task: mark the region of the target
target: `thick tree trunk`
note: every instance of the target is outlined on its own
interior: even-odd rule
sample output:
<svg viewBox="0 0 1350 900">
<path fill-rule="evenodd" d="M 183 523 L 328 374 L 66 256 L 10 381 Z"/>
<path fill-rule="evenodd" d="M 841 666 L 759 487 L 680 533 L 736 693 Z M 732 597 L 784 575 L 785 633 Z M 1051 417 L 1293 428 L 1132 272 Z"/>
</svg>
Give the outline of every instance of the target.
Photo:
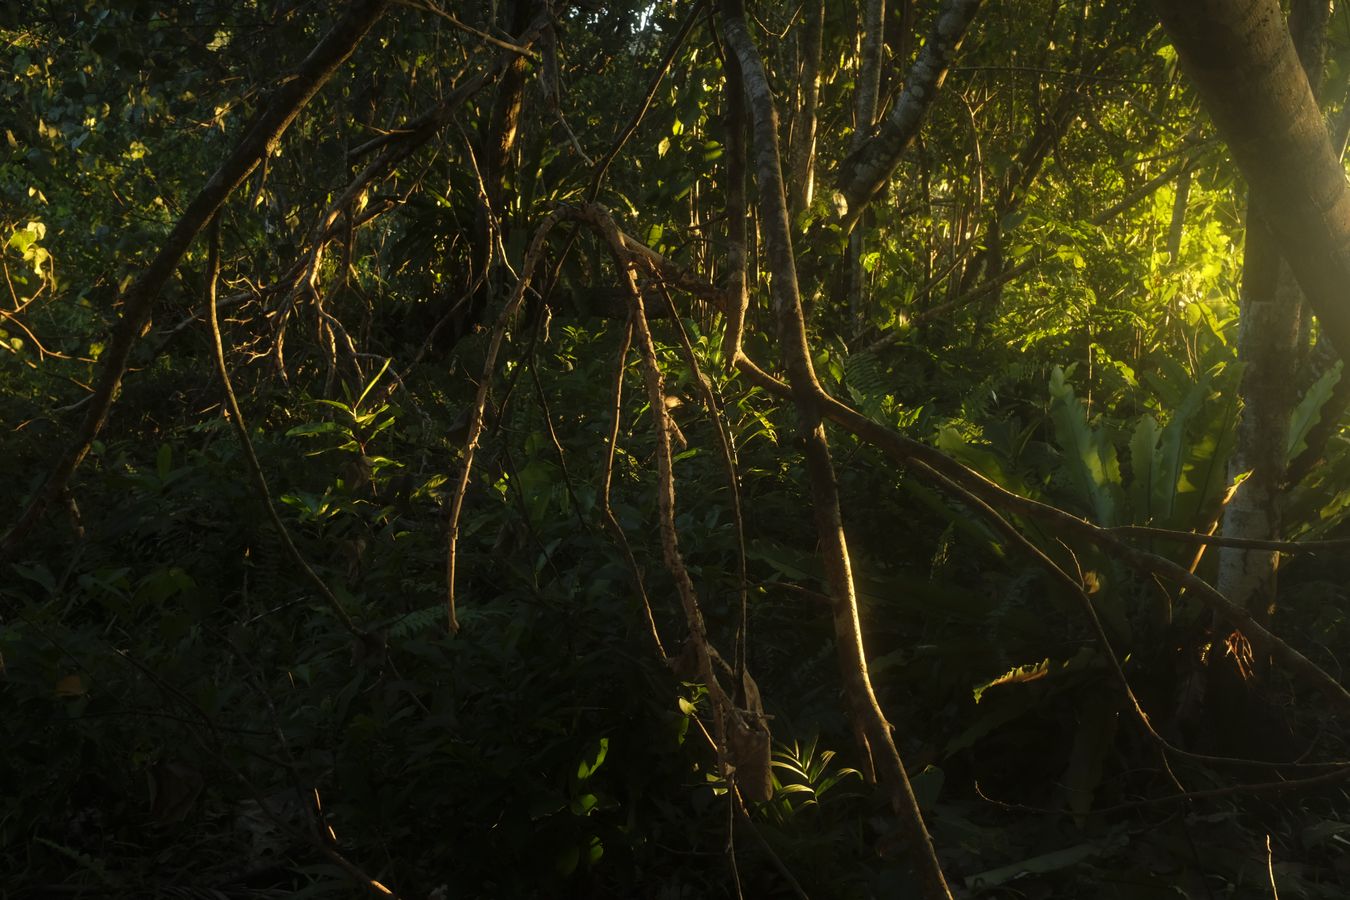
<svg viewBox="0 0 1350 900">
<path fill-rule="evenodd" d="M 1225 537 L 1276 539 L 1281 535 L 1279 508 L 1286 475 L 1288 430 L 1300 357 L 1302 292 L 1280 251 L 1284 250 L 1310 294 L 1322 286 L 1317 308 L 1339 312 L 1344 327 L 1350 327 L 1344 284 L 1331 291 L 1327 260 L 1299 257 L 1288 241 L 1316 229 L 1326 247 L 1350 241 L 1350 205 L 1346 199 L 1345 183 L 1316 102 L 1324 45 L 1322 35 L 1330 8 L 1328 0 L 1295 0 L 1293 20 L 1297 49 L 1276 3 L 1196 3 L 1215 18 L 1204 22 L 1212 31 L 1203 40 L 1183 30 L 1200 22 L 1170 8 L 1163 14 L 1188 70 L 1196 80 L 1250 185 L 1238 348 L 1244 368 L 1240 390 L 1244 405 L 1229 471 L 1230 480 L 1249 473 L 1224 510 L 1222 527 Z M 1207 749 L 1226 754 L 1277 759 L 1287 755 L 1288 725 L 1257 687 L 1266 665 L 1252 654 L 1244 636 L 1237 630 L 1217 637 L 1206 667 L 1202 731 L 1219 742 Z M 1273 608 L 1278 553 L 1224 546 L 1219 552 L 1218 591 L 1264 626 Z M 1215 76 L 1240 63 L 1243 68 L 1230 93 L 1216 95 Z M 1317 222 L 1339 203 L 1343 235 L 1335 238 L 1336 217 Z M 1310 166 L 1308 173 L 1263 171 L 1285 165 Z M 1236 116 L 1235 104 L 1244 99 L 1257 115 Z M 1288 128 L 1277 136 L 1250 128 Z M 1323 325 L 1335 329 L 1335 315 Z M 1337 339 L 1343 353 L 1350 345 Z M 1259 114 L 1273 119 L 1257 123 Z"/>
<path fill-rule="evenodd" d="M 860 54 L 854 101 L 855 113 L 855 133 L 852 144 L 854 149 L 861 145 L 871 133 L 876 117 L 879 102 L 886 7 L 885 0 L 865 0 L 859 36 Z"/>
<path fill-rule="evenodd" d="M 1350 353 L 1350 190 L 1277 0 L 1156 0 L 1156 7 L 1187 71 L 1256 197 L 1265 201 L 1265 219 L 1323 328 L 1343 359 Z"/>
<path fill-rule="evenodd" d="M 1298 317 L 1301 293 L 1260 218 L 1260 203 L 1254 202 L 1248 214 L 1238 345 L 1238 355 L 1244 366 L 1240 392 L 1244 406 L 1238 425 L 1235 450 L 1229 465 L 1230 482 L 1245 473 L 1250 473 L 1224 509 L 1222 532 L 1225 536 L 1258 539 L 1277 539 L 1280 535 L 1279 506 L 1285 470 L 1290 412 L 1297 398 L 1293 389 L 1297 357 Z M 1218 590 L 1263 621 L 1271 604 L 1278 553 L 1226 547 L 1219 550 Z"/>
<path fill-rule="evenodd" d="M 1244 365 L 1242 384 L 1243 412 L 1237 428 L 1236 450 L 1228 468 L 1230 480 L 1251 472 L 1225 509 L 1221 532 L 1226 536 L 1256 539 L 1279 539 L 1281 532 L 1279 508 L 1286 472 L 1288 433 L 1291 412 L 1297 400 L 1294 388 L 1301 353 L 1299 348 L 1302 296 L 1265 223 L 1264 211 L 1270 201 L 1253 190 L 1248 210 L 1238 354 Z M 1277 553 L 1226 547 L 1220 549 L 1217 588 L 1233 601 L 1263 621 L 1273 606 Z M 1315 97 L 1320 84 L 1324 53 L 1324 32 L 1330 12 L 1330 0 L 1294 0 L 1289 26 Z"/>
</svg>

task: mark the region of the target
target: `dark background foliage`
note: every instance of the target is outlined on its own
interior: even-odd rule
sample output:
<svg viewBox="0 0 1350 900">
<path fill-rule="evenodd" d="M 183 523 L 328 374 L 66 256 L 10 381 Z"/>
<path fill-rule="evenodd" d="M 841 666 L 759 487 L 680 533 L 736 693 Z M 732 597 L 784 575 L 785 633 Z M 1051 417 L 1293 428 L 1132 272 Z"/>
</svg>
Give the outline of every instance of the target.
<svg viewBox="0 0 1350 900">
<path fill-rule="evenodd" d="M 720 312 L 681 293 L 646 295 L 676 425 L 677 529 L 714 645 L 757 678 L 774 735 L 774 795 L 739 820 L 710 743 L 706 687 L 677 661 L 687 630 L 658 536 L 654 417 L 631 353 L 623 372 L 611 502 L 642 583 L 601 515 L 627 299 L 603 241 L 571 224 L 555 229 L 523 311 L 511 322 L 461 520 L 457 635 L 445 623 L 446 519 L 491 330 L 543 215 L 596 194 L 626 233 L 712 283 L 727 277 L 728 110 L 716 17 L 700 14 L 631 136 L 598 183 L 595 166 L 636 112 L 690 6 L 671 3 L 556 4 L 553 37 L 520 71 L 518 127 L 497 159 L 510 76 L 464 99 L 447 126 L 360 195 L 298 281 L 318 220 L 364 162 L 358 151 L 434 106 L 496 55 L 537 3 L 444 5 L 468 30 L 414 3 L 393 7 L 222 211 L 220 291 L 226 354 L 259 463 L 297 549 L 370 639 L 352 638 L 278 541 L 224 408 L 202 301 L 209 274 L 205 239 L 195 243 L 162 292 L 111 416 L 73 482 L 4 570 L 0 610 L 0 896 L 349 896 L 372 879 L 408 897 L 919 897 L 893 817 L 865 776 L 846 707 L 793 408 L 727 369 Z M 830 184 L 851 148 L 859 24 L 852 5 L 825 4 L 816 195 L 795 221 L 814 364 L 826 389 L 874 419 L 941 450 L 999 485 L 1100 523 L 1208 532 L 1223 509 L 1237 418 L 1244 192 L 1145 7 L 1039 0 L 984 9 L 915 144 L 869 217 L 851 305 Z M 1258 897 L 1343 898 L 1350 809 L 1339 781 L 1285 795 L 1239 787 L 1328 771 L 1162 758 L 1132 713 L 1075 598 L 972 509 L 847 433 L 830 429 L 872 678 L 952 884 L 972 897 Z M 0 230 L 8 289 L 0 326 L 0 506 L 17 514 L 75 434 L 124 292 L 244 128 L 338 15 L 330 3 L 36 3 L 0 12 Z M 1345 758 L 1345 730 L 1317 698 L 1276 668 L 1244 707 L 1187 707 L 1202 654 L 1223 652 L 1211 613 L 1197 599 L 1032 521 L 1015 520 L 1028 541 L 1083 581 L 1151 722 L 1170 741 L 1194 753 L 1307 764 Z M 1335 676 L 1350 642 L 1344 550 L 1288 559 L 1271 628 Z M 1350 453 L 1336 431 L 1315 467 L 1283 498 L 1285 539 L 1344 538 Z M 790 144 L 801 127 L 806 4 L 759 3 L 751 10 Z M 937 4 L 891 4 L 880 96 L 894 103 Z M 752 246 L 749 356 L 778 360 L 762 247 Z M 735 508 L 699 378 L 707 378 L 735 458 L 746 543 L 744 629 Z M 1308 363 L 1292 433 L 1305 438 L 1336 380 Z M 1213 581 L 1217 552 L 1159 540 L 1148 547 Z M 1186 158 L 1188 194 L 1167 178 L 1114 217 L 1096 217 Z M 1344 81 L 1347 18 L 1331 21 L 1328 82 Z M 1232 793 L 1166 803 L 1179 787 Z M 1026 262 L 1018 275 L 972 298 L 971 290 Z M 668 655 L 655 648 L 643 592 Z"/>
</svg>

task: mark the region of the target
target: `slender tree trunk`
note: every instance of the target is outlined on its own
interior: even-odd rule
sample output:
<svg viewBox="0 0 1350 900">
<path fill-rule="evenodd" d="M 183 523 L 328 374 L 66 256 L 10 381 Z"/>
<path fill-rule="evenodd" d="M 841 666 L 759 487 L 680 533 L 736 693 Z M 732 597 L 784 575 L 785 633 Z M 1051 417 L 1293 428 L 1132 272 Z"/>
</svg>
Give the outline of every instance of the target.
<svg viewBox="0 0 1350 900">
<path fill-rule="evenodd" d="M 826 571 L 845 692 L 856 720 L 861 723 L 867 747 L 905 832 L 912 862 L 925 900 L 950 900 L 951 895 L 888 723 L 878 703 L 870 681 L 837 486 L 821 412 L 824 395 L 813 368 L 800 297 L 778 143 L 777 115 L 762 62 L 746 25 L 741 0 L 723 0 L 724 30 L 727 43 L 739 62 L 752 124 L 754 168 L 765 238 L 765 250 L 772 277 L 771 294 L 778 320 L 780 340 L 797 412 L 799 437 L 804 449 L 823 564 Z"/>
<path fill-rule="evenodd" d="M 1191 174 L 1188 169 L 1179 176 L 1174 197 L 1172 216 L 1169 228 L 1168 243 L 1167 248 L 1171 261 L 1176 262 L 1180 254 L 1191 183 Z"/>
<path fill-rule="evenodd" d="M 860 51 L 854 101 L 854 131 L 850 148 L 856 152 L 866 142 L 872 131 L 877 117 L 880 89 L 886 6 L 885 0 L 867 0 L 864 6 L 859 38 Z M 847 302 L 855 333 L 861 331 L 865 316 L 865 273 L 862 261 L 865 250 L 865 227 L 857 227 L 850 233 L 846 257 Z"/>
<path fill-rule="evenodd" d="M 729 271 L 726 281 L 727 322 L 723 350 L 728 371 L 733 370 L 739 361 L 749 299 L 749 207 L 747 199 L 748 121 L 744 84 L 739 61 L 735 53 L 728 50 L 725 54 L 727 101 L 726 177 L 727 261 Z M 815 96 L 810 92 L 803 108 L 809 108 L 809 115 L 804 110 L 803 119 L 809 118 L 811 135 L 809 145 L 803 150 L 804 156 L 800 161 L 805 170 L 805 197 L 801 202 L 810 205 L 810 172 L 813 166 L 815 117 Z M 814 74 L 804 88 L 818 95 L 819 83 L 818 74 Z M 816 73 L 819 61 L 819 32 L 815 37 Z M 800 127 L 793 133 L 800 138 L 802 131 Z M 818 12 L 823 19 L 823 3 Z"/>
<path fill-rule="evenodd" d="M 789 212 L 794 218 L 810 207 L 813 198 L 814 176 L 818 120 L 818 108 L 821 84 L 821 64 L 825 9 L 824 0 L 817 0 L 807 8 L 804 27 L 801 33 L 801 53 L 803 58 L 801 85 L 802 100 L 793 132 L 790 155 Z"/>
</svg>

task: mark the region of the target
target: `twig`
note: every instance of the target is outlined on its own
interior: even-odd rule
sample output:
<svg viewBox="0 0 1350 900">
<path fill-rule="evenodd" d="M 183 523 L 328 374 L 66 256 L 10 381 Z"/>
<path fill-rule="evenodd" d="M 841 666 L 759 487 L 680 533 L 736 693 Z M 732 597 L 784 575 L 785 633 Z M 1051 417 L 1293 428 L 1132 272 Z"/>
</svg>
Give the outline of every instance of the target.
<svg viewBox="0 0 1350 900">
<path fill-rule="evenodd" d="M 12 553 L 54 498 L 60 496 L 103 427 L 128 367 L 131 351 L 151 313 L 161 290 L 195 239 L 225 201 L 273 150 L 290 124 L 344 62 L 385 11 L 390 0 L 354 0 L 331 30 L 324 36 L 290 77 L 278 88 L 213 175 L 196 194 L 153 259 L 123 295 L 123 313 L 101 358 L 102 366 L 92 402 L 71 446 L 58 457 L 45 482 L 33 495 L 23 513 L 0 542 L 0 559 Z"/>
<path fill-rule="evenodd" d="M 662 81 L 672 65 L 677 54 L 697 21 L 706 0 L 695 0 L 676 34 L 672 39 L 665 55 L 650 80 L 642 102 L 616 137 L 610 148 L 596 165 L 587 197 L 588 202 L 594 202 L 597 198 L 607 170 L 641 122 L 650 106 Z"/>
<path fill-rule="evenodd" d="M 1116 526 L 1104 530 L 1111 534 L 1124 538 L 1155 538 L 1175 541 L 1179 543 L 1276 551 L 1293 554 L 1350 549 L 1350 539 L 1311 540 L 1307 541 L 1288 541 L 1240 538 L 1143 526 Z"/>
<path fill-rule="evenodd" d="M 533 59 L 538 58 L 538 54 L 532 49 L 497 38 L 463 22 L 448 12 L 440 8 L 427 0 L 420 2 L 416 0 L 395 0 L 399 5 L 434 14 L 444 19 L 456 28 L 473 35 L 483 41 L 497 47 L 525 57 Z"/>
<path fill-rule="evenodd" d="M 616 357 L 610 412 L 610 425 L 600 498 L 602 515 L 606 525 L 623 555 L 631 573 L 642 604 L 644 614 L 656 651 L 663 660 L 669 661 L 670 657 L 664 647 L 645 586 L 644 575 L 635 558 L 626 536 L 614 513 L 611 503 L 611 493 L 614 465 L 622 414 L 623 383 L 633 331 L 631 312 Z"/>
<path fill-rule="evenodd" d="M 685 363 L 697 388 L 702 405 L 709 420 L 713 424 L 730 494 L 732 519 L 737 543 L 737 590 L 739 615 L 734 664 L 738 683 L 743 676 L 747 665 L 748 621 L 748 593 L 747 554 L 739 472 L 733 443 L 709 379 L 702 373 L 691 341 L 672 299 L 663 283 L 658 283 L 662 296 L 670 312 Z"/>
<path fill-rule="evenodd" d="M 1267 833 L 1265 841 L 1267 860 L 1268 873 L 1273 899 L 1274 900 L 1279 900 L 1279 894 L 1273 867 L 1273 856 L 1270 835 Z"/>
<path fill-rule="evenodd" d="M 219 221 L 217 217 L 211 222 L 206 285 L 206 302 L 217 371 L 222 380 L 231 419 L 240 440 L 257 495 L 265 507 L 268 517 L 278 534 L 284 550 L 305 577 L 315 588 L 343 627 L 358 640 L 365 640 L 367 636 L 358 628 L 332 591 L 299 551 L 277 510 L 255 451 L 233 388 L 225 357 L 216 304 L 216 290 L 220 265 L 219 234 Z"/>
<path fill-rule="evenodd" d="M 517 283 L 496 321 L 489 339 L 477 392 L 470 412 L 469 429 L 463 449 L 462 469 L 452 498 L 448 527 L 446 564 L 446 590 L 448 625 L 451 634 L 459 633 L 460 627 L 456 612 L 457 549 L 460 519 L 471 476 L 476 447 L 482 434 L 485 411 L 499 353 L 505 332 L 522 301 L 543 252 L 545 239 L 563 216 L 563 210 L 558 210 L 547 216 L 537 229 L 528 248 Z"/>
<path fill-rule="evenodd" d="M 1157 806 L 1198 801 L 1226 799 L 1231 797 L 1277 795 L 1324 787 L 1350 778 L 1350 764 L 1339 764 L 1333 771 L 1305 778 L 1231 785 L 1219 788 L 1180 792 L 1159 797 L 1144 798 L 1089 810 L 1089 815 L 1100 816 L 1111 815 Z M 1074 815 L 1073 811 L 1032 806 L 990 798 L 976 782 L 975 789 L 978 796 L 987 802 L 1008 810 L 1060 816 Z"/>
</svg>

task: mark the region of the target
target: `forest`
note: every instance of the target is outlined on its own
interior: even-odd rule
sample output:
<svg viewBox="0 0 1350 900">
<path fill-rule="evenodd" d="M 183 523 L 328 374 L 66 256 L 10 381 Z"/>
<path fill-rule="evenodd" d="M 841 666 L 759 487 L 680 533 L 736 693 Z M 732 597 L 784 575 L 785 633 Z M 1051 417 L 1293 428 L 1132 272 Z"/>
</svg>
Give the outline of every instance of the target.
<svg viewBox="0 0 1350 900">
<path fill-rule="evenodd" d="M 1350 11 L 1325 0 L 29 0 L 0 12 L 0 898 L 746 898 L 1340 900 L 1350 892 L 1350 381 L 1341 377 L 1350 346 Z"/>
</svg>

